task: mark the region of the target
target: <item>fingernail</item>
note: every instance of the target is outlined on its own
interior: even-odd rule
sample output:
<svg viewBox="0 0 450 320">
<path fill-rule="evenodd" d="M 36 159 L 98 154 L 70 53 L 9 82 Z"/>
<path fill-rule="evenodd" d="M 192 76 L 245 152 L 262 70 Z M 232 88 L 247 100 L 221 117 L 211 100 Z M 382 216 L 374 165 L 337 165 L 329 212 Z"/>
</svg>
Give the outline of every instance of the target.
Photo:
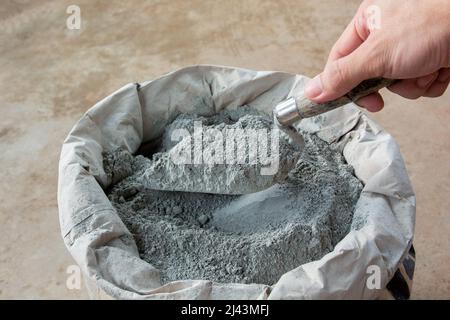
<svg viewBox="0 0 450 320">
<path fill-rule="evenodd" d="M 308 82 L 308 83 L 305 90 L 305 95 L 309 98 L 315 98 L 322 94 L 323 90 L 323 88 L 321 80 L 320 75 L 317 76 Z"/>
<path fill-rule="evenodd" d="M 416 82 L 417 86 L 418 86 L 421 88 L 427 88 L 432 82 L 436 80 L 437 74 L 433 74 L 419 78 Z"/>
</svg>

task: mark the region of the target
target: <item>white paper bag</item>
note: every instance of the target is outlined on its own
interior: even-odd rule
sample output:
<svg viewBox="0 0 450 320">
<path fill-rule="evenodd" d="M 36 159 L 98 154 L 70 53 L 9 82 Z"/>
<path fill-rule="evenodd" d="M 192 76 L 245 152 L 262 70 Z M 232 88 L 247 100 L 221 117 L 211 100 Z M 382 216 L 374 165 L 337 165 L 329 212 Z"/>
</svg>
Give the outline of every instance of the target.
<svg viewBox="0 0 450 320">
<path fill-rule="evenodd" d="M 356 176 L 365 184 L 355 211 L 352 230 L 332 251 L 321 259 L 299 266 L 283 275 L 275 285 L 216 283 L 204 280 L 175 281 L 161 286 L 158 270 L 140 258 L 135 242 L 103 191 L 108 185 L 102 162 L 102 152 L 122 147 L 134 153 L 140 145 L 161 135 L 166 125 L 180 113 L 192 111 L 208 114 L 227 108 L 236 108 L 245 104 L 269 112 L 277 103 L 303 89 L 306 77 L 278 72 L 259 72 L 234 68 L 211 66 L 192 66 L 171 73 L 153 81 L 125 86 L 92 107 L 76 124 L 63 144 L 59 166 L 58 201 L 61 230 L 66 246 L 85 274 L 93 297 L 109 297 L 123 299 L 368 299 L 384 297 L 387 285 L 407 256 L 412 243 L 415 219 L 415 197 L 398 147 L 393 138 L 352 104 L 312 119 L 305 119 L 298 125 L 328 142 L 342 140 L 343 153 L 348 163 L 354 167 Z M 379 275 L 379 288 L 369 284 L 373 275 Z"/>
</svg>

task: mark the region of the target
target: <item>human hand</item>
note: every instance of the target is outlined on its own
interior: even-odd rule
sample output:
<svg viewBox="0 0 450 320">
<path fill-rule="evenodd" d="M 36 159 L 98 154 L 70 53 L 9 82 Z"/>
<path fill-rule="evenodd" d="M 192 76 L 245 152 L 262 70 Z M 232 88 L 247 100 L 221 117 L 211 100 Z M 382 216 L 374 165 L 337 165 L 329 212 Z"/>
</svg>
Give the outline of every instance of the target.
<svg viewBox="0 0 450 320">
<path fill-rule="evenodd" d="M 450 81 L 450 0 L 403 0 L 399 1 L 385 0 L 364 0 L 353 19 L 332 49 L 324 71 L 308 83 L 305 93 L 308 98 L 317 103 L 322 103 L 341 97 L 347 93 L 361 82 L 370 78 L 382 77 L 402 80 L 389 87 L 389 90 L 409 99 L 416 99 L 420 97 L 434 97 L 441 96 L 446 90 Z M 356 101 L 359 105 L 373 112 L 381 110 L 384 105 L 383 99 L 379 93 L 375 93 Z"/>
</svg>

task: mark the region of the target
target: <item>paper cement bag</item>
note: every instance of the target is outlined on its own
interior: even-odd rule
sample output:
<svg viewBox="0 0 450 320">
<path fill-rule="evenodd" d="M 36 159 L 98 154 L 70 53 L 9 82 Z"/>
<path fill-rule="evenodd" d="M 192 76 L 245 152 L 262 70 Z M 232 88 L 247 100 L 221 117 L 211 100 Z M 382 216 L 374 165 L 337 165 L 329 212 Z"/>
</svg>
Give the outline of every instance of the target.
<svg viewBox="0 0 450 320">
<path fill-rule="evenodd" d="M 355 169 L 355 175 L 363 182 L 364 187 L 355 210 L 351 231 L 332 251 L 319 260 L 301 265 L 285 274 L 272 286 L 261 284 L 234 284 L 192 279 L 161 284 L 158 270 L 140 258 L 134 239 L 118 216 L 104 192 L 109 183 L 103 168 L 102 152 L 113 150 L 120 146 L 133 154 L 141 144 L 161 136 L 166 125 L 180 113 L 192 112 L 209 114 L 227 108 L 237 108 L 245 104 L 269 113 L 273 105 L 302 90 L 307 79 L 301 76 L 278 72 L 260 72 L 234 68 L 211 66 L 192 66 L 171 73 L 153 81 L 125 86 L 98 103 L 81 118 L 71 131 L 63 144 L 59 166 L 58 201 L 61 230 L 66 246 L 84 273 L 93 298 L 106 297 L 120 299 L 361 299 L 387 298 L 387 288 L 395 298 L 408 297 L 415 257 L 411 255 L 415 218 L 415 197 L 398 146 L 392 137 L 351 104 L 315 118 L 303 120 L 299 125 L 304 130 L 314 133 L 327 142 L 342 141 L 344 158 Z M 398 281 L 406 283 L 408 292 L 399 290 Z"/>
</svg>

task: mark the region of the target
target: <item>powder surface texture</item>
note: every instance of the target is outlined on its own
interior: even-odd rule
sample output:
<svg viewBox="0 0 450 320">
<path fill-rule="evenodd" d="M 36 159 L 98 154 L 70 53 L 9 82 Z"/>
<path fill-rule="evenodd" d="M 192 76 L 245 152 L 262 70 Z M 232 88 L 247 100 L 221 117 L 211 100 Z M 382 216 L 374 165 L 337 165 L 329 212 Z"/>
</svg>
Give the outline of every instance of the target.
<svg viewBox="0 0 450 320">
<path fill-rule="evenodd" d="M 154 190 L 147 181 L 149 171 L 154 172 L 155 161 L 167 155 L 178 144 L 169 138 L 174 127 L 192 130 L 193 121 L 201 118 L 204 125 L 218 129 L 228 126 L 266 126 L 267 122 L 259 113 L 248 108 L 240 108 L 233 111 L 226 111 L 209 118 L 204 118 L 193 115 L 180 115 L 168 128 L 151 156 L 133 155 L 120 149 L 104 155 L 104 167 L 112 186 L 107 190 L 108 196 L 118 214 L 135 238 L 141 257 L 161 271 L 162 283 L 178 280 L 193 279 L 204 279 L 221 282 L 256 283 L 272 285 L 277 282 L 281 275 L 307 262 L 319 259 L 328 252 L 349 232 L 356 203 L 362 189 L 362 184 L 353 174 L 353 168 L 346 163 L 337 145 L 328 144 L 316 136 L 302 132 L 306 143 L 302 152 L 286 145 L 280 147 L 280 167 L 289 168 L 283 179 L 264 190 L 246 195 L 220 194 Z M 241 175 L 230 184 L 223 186 L 225 180 L 205 178 L 205 170 L 197 170 L 192 178 L 212 184 L 217 183 L 217 189 L 226 191 L 239 183 L 246 184 L 251 177 Z M 185 181 L 187 185 L 195 182 Z"/>
</svg>

